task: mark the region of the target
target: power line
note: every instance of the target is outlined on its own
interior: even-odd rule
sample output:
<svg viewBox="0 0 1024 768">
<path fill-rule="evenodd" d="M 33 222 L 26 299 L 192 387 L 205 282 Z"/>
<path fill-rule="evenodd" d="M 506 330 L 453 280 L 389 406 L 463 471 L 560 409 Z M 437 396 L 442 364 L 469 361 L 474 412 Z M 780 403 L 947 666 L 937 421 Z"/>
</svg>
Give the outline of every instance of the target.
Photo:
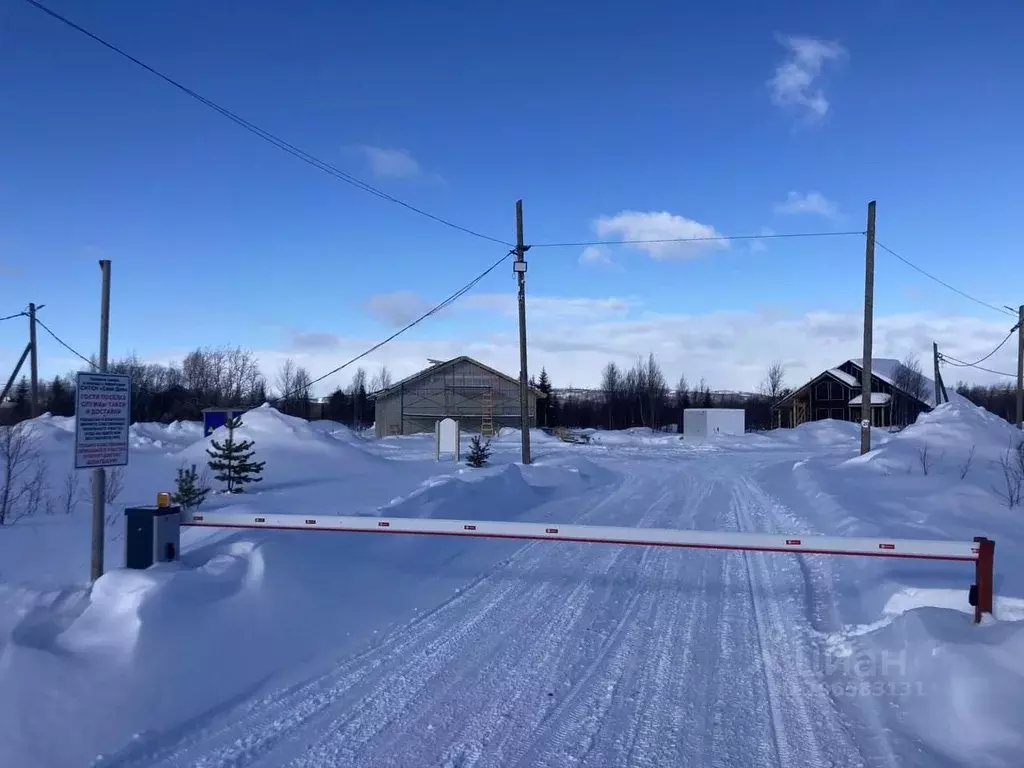
<svg viewBox="0 0 1024 768">
<path fill-rule="evenodd" d="M 1016 324 L 1008 333 L 1006 337 L 1000 342 L 998 346 L 986 355 L 973 363 L 968 363 L 960 361 L 955 358 L 949 358 L 949 355 L 940 354 L 940 358 L 948 358 L 951 360 L 955 360 L 958 365 L 965 367 L 976 367 L 981 363 L 992 357 L 997 352 L 1001 349 L 1017 330 Z"/>
<path fill-rule="evenodd" d="M 996 371 L 988 368 L 976 365 L 969 365 L 960 361 L 952 362 L 953 358 L 949 358 L 944 355 L 940 355 L 940 361 L 958 367 L 971 367 L 992 374 L 1010 378 L 1014 378 L 1015 374 Z"/>
<path fill-rule="evenodd" d="M 27 313 L 23 311 L 3 317 L 0 317 L 0 322 L 12 319 L 19 317 L 27 316 Z"/>
<path fill-rule="evenodd" d="M 111 51 L 128 60 L 248 131 L 301 160 L 363 191 L 400 206 L 443 225 L 481 239 L 507 246 L 512 244 L 460 225 L 424 210 L 391 195 L 347 173 L 252 123 L 244 118 L 200 94 L 128 53 L 35 0 L 24 1 L 67 26 L 88 37 Z"/>
<path fill-rule="evenodd" d="M 875 244 L 908 266 L 939 284 L 956 293 L 980 305 L 1004 314 L 1017 315 L 1001 307 L 998 307 L 975 297 L 953 286 L 928 272 L 905 258 L 880 242 L 876 237 Z"/>
<path fill-rule="evenodd" d="M 649 239 L 608 240 L 598 241 L 562 242 L 531 244 L 531 248 L 581 247 L 594 246 L 678 243 L 726 241 L 824 237 L 859 235 L 864 235 L 864 231 L 837 231 L 835 232 L 812 232 L 746 235 L 724 235 L 697 237 Z"/>
<path fill-rule="evenodd" d="M 473 288 L 489 274 L 514 254 L 514 251 L 509 251 L 472 280 L 435 306 L 388 337 L 330 371 L 294 390 L 273 399 L 276 403 L 308 392 L 312 386 L 337 373 L 347 367 L 371 354 L 425 320 L 451 305 Z"/>
<path fill-rule="evenodd" d="M 96 364 L 84 356 L 69 345 L 60 338 L 41 320 L 36 316 L 36 323 L 40 326 L 63 347 L 91 366 L 95 368 Z"/>
</svg>

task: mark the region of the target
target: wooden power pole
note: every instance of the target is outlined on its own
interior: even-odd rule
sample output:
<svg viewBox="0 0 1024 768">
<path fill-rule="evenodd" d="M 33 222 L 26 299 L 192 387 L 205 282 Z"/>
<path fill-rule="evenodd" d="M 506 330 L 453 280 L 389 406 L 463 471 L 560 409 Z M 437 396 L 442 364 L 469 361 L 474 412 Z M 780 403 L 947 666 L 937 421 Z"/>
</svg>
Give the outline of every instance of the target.
<svg viewBox="0 0 1024 768">
<path fill-rule="evenodd" d="M 1016 394 L 1016 419 L 1018 429 L 1024 430 L 1024 305 L 1019 306 L 1017 332 L 1018 330 L 1018 352 L 1017 371 Z"/>
<path fill-rule="evenodd" d="M 36 333 L 36 304 L 30 303 L 28 307 L 29 329 L 30 363 L 30 415 L 33 419 L 39 415 L 38 372 L 38 363 Z"/>
<path fill-rule="evenodd" d="M 860 454 L 865 454 L 870 451 L 872 416 L 871 404 L 872 396 L 872 362 L 873 346 L 872 341 L 873 317 L 874 263 L 876 201 L 870 201 L 868 205 L 866 240 L 864 316 L 861 397 L 862 401 L 861 414 L 861 437 Z"/>
<path fill-rule="evenodd" d="M 514 270 L 517 276 L 518 286 L 518 305 L 520 360 L 520 394 L 522 449 L 522 464 L 531 464 L 530 435 L 528 364 L 527 357 L 525 280 L 526 268 L 525 253 L 528 248 L 524 243 L 522 200 L 517 200 L 516 205 L 516 241 Z"/>
<path fill-rule="evenodd" d="M 96 581 L 104 572 L 105 497 L 106 493 L 106 475 L 104 467 L 93 469 L 92 485 L 93 501 L 91 564 L 91 580 Z M 100 328 L 99 363 L 99 371 L 104 374 L 107 370 L 108 362 L 109 315 L 111 266 L 110 260 L 100 260 L 102 278 Z"/>
<path fill-rule="evenodd" d="M 941 395 L 941 383 L 939 361 L 939 356 L 937 342 L 933 342 L 933 355 L 934 377 L 934 406 L 938 406 L 942 402 Z"/>
</svg>

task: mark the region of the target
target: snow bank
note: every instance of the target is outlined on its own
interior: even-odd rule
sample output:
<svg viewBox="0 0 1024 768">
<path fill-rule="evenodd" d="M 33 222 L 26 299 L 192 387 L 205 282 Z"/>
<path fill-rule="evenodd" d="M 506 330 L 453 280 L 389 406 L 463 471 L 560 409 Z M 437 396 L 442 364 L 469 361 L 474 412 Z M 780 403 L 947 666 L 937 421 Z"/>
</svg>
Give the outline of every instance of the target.
<svg viewBox="0 0 1024 768">
<path fill-rule="evenodd" d="M 89 765 L 98 754 L 122 749 L 133 734 L 169 730 L 197 716 L 211 715 L 253 691 L 269 676 L 324 654 L 358 653 L 367 640 L 445 602 L 523 545 L 516 542 L 276 531 L 198 532 L 185 530 L 182 563 L 159 565 L 145 571 L 110 570 L 92 588 L 50 593 L 0 586 L 0 765 Z M 418 487 L 384 505 L 389 515 L 543 520 L 558 513 L 553 504 L 538 512 L 545 503 L 615 482 L 616 475 L 581 457 L 549 458 L 529 467 L 500 461 L 482 471 L 429 462 L 393 462 L 360 452 L 324 431 L 274 413 L 255 413 L 245 434 L 255 437 L 269 459 L 293 472 L 310 472 L 309 462 L 337 462 L 340 456 L 360 463 L 345 482 L 380 486 L 375 493 L 394 493 L 419 478 Z M 252 512 L 285 503 L 297 514 L 312 508 L 301 499 L 319 498 L 317 509 L 342 510 L 349 495 L 307 483 L 226 500 Z M 184 452 L 201 449 L 207 438 Z"/>
<path fill-rule="evenodd" d="M 882 446 L 864 456 L 851 459 L 848 465 L 866 464 L 883 473 L 897 471 L 916 466 L 923 474 L 926 463 L 928 470 L 948 474 L 955 468 L 962 469 L 970 459 L 970 469 L 982 469 L 998 463 L 1008 449 L 1017 445 L 1022 439 L 1021 433 L 1012 425 L 984 409 L 966 402 L 943 404 L 931 412 L 923 414 L 914 423 L 895 435 Z M 928 451 L 923 458 L 922 451 Z"/>
<path fill-rule="evenodd" d="M 962 590 L 905 588 L 895 593 L 886 604 L 881 619 L 868 625 L 850 627 L 826 637 L 826 645 L 839 667 L 861 665 L 864 681 L 875 688 L 868 694 L 901 713 L 894 725 L 903 738 L 929 754 L 930 763 L 945 764 L 949 761 L 972 766 L 1008 766 L 1020 762 L 1021 736 L 1013 713 L 1024 713 L 1024 600 L 998 596 L 994 607 L 995 619 L 979 627 L 969 623 L 973 612 Z"/>
</svg>

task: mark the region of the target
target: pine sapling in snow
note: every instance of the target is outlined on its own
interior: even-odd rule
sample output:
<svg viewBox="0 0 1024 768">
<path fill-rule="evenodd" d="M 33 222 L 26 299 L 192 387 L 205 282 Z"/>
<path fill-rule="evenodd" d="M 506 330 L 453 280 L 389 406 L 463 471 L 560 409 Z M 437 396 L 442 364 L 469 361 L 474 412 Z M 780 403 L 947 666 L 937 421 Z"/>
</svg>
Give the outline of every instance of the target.
<svg viewBox="0 0 1024 768">
<path fill-rule="evenodd" d="M 186 509 L 198 508 L 205 500 L 209 488 L 202 487 L 195 464 L 188 469 L 182 467 L 177 470 L 176 491 L 171 497 L 174 504 Z"/>
<path fill-rule="evenodd" d="M 252 449 L 254 444 L 252 440 L 235 441 L 234 432 L 242 423 L 240 417 L 227 420 L 228 437 L 222 442 L 211 440 L 213 449 L 206 449 L 211 459 L 208 463 L 209 468 L 216 473 L 215 479 L 225 483 L 227 493 L 242 493 L 246 484 L 263 480 L 260 476 L 265 466 L 265 462 L 252 462 L 255 453 Z"/>
<path fill-rule="evenodd" d="M 481 468 L 487 464 L 490 453 L 490 439 L 483 443 L 480 436 L 475 436 L 471 439 L 469 452 L 466 461 L 467 465 L 474 468 Z"/>
</svg>

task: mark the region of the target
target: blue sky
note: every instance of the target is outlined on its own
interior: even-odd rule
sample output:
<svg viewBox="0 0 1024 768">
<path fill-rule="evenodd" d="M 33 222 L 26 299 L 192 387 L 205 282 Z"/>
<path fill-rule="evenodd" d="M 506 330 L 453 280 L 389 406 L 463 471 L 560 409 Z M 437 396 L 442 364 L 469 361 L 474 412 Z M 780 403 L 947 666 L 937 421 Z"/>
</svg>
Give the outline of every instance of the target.
<svg viewBox="0 0 1024 768">
<path fill-rule="evenodd" d="M 965 291 L 998 305 L 1019 303 L 1019 179 L 1024 168 L 1022 6 L 1012 0 L 973 5 L 872 0 L 864 3 L 607 4 L 331 3 L 77 2 L 50 0 L 47 5 L 240 115 L 399 198 L 497 238 L 514 238 L 514 201 L 524 199 L 527 243 L 674 235 L 863 230 L 867 200 L 878 199 L 878 240 Z M 268 371 L 289 355 L 319 375 L 395 329 L 395 323 L 446 296 L 501 255 L 503 247 L 461 234 L 363 193 L 283 153 L 20 0 L 6 0 L 0 14 L 0 316 L 40 302 L 46 322 L 76 349 L 90 355 L 97 347 L 100 257 L 114 261 L 111 352 L 164 360 L 199 345 L 238 344 L 257 350 Z M 548 367 L 558 384 L 594 384 L 604 362 L 656 351 L 673 380 L 681 372 L 720 387 L 753 387 L 770 360 L 784 359 L 794 379 L 859 353 L 864 240 L 858 236 L 669 248 L 535 248 L 529 255 L 531 368 Z M 927 354 L 932 339 L 960 358 L 986 353 L 1014 320 L 973 304 L 879 252 L 876 303 L 878 355 Z M 514 278 L 503 265 L 460 305 L 372 357 L 404 375 L 430 357 L 468 352 L 515 374 Z M 0 323 L 0 366 L 12 366 L 25 338 L 23 321 Z M 45 337 L 39 348 L 44 375 L 74 369 L 73 358 Z M 992 366 L 1013 371 L 1009 344 Z"/>
</svg>

